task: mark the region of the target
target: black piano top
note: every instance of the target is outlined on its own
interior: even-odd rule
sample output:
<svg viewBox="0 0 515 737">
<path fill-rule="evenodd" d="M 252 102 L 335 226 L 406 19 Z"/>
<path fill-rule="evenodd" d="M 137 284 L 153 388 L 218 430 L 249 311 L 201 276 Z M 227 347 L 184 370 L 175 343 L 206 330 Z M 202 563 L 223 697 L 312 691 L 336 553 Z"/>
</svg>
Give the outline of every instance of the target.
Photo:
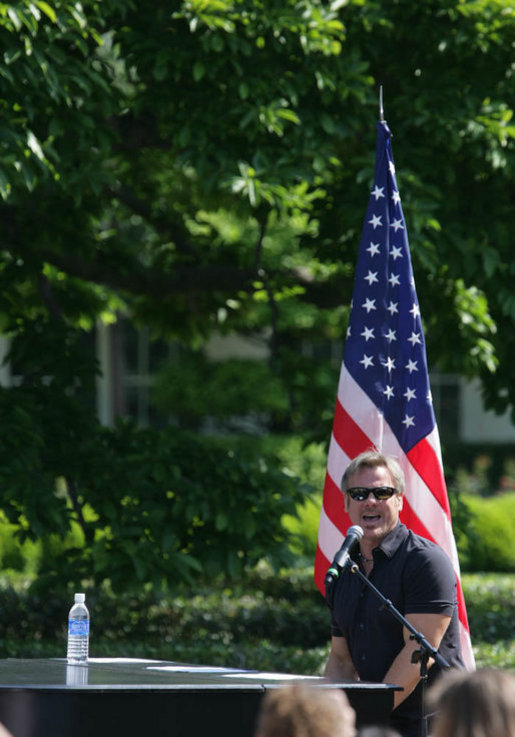
<svg viewBox="0 0 515 737">
<path fill-rule="evenodd" d="M 301 681 L 318 688 L 338 687 L 343 689 L 356 713 L 357 726 L 368 724 L 388 724 L 393 702 L 393 693 L 398 687 L 389 684 L 345 683 L 332 683 L 320 677 L 194 665 L 169 661 L 122 658 L 91 658 L 86 665 L 69 665 L 64 658 L 0 660 L 0 720 L 15 737 L 110 737 L 114 734 L 122 734 L 126 737 L 138 737 L 148 733 L 150 719 L 153 737 L 204 737 L 207 733 L 212 737 L 255 737 L 255 725 L 263 695 L 270 689 Z"/>
<path fill-rule="evenodd" d="M 193 690 L 197 689 L 228 690 L 265 690 L 301 680 L 307 684 L 322 687 L 343 686 L 346 691 L 354 689 L 376 691 L 392 689 L 392 685 L 358 682 L 334 684 L 321 677 L 257 671 L 187 664 L 169 661 L 123 658 L 91 658 L 86 665 L 68 665 L 66 659 L 0 659 L 0 692 L 11 689 L 36 690 L 129 690 Z"/>
</svg>

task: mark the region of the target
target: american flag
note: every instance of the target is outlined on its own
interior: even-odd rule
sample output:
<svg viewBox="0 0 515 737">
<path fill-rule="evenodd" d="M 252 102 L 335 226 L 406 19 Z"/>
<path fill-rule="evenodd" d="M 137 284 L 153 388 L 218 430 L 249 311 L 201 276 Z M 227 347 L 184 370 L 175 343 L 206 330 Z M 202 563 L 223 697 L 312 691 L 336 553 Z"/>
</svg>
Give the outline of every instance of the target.
<svg viewBox="0 0 515 737">
<path fill-rule="evenodd" d="M 412 268 L 406 226 L 397 185 L 391 143 L 391 133 L 385 121 L 379 121 L 378 126 L 374 185 L 369 199 L 358 257 L 349 324 L 339 382 L 333 428 L 329 450 L 315 562 L 315 582 L 320 591 L 324 593 L 324 577 L 350 523 L 344 511 L 339 485 L 344 471 L 350 460 L 366 449 L 373 447 L 398 458 L 406 478 L 405 500 L 401 520 L 416 533 L 437 543 L 450 557 L 456 572 L 458 584 L 458 600 L 463 656 L 468 667 L 474 669 L 474 661 L 445 481 L 438 432 L 432 404 L 423 331 Z"/>
</svg>

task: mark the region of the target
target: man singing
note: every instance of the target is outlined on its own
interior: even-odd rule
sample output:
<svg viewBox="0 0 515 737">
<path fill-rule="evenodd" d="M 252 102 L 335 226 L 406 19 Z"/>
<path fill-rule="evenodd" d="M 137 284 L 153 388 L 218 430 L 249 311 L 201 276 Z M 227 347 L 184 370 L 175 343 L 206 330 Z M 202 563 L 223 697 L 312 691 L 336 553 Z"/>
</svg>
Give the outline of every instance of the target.
<svg viewBox="0 0 515 737">
<path fill-rule="evenodd" d="M 425 638 L 453 668 L 464 668 L 460 647 L 456 575 L 447 554 L 433 543 L 409 531 L 399 520 L 405 484 L 402 470 L 396 460 L 375 450 L 369 450 L 359 455 L 349 464 L 342 479 L 344 506 L 353 524 L 362 527 L 364 535 L 350 556 L 374 585 Z M 331 612 L 331 649 L 325 671 L 325 676 L 334 681 L 358 680 L 396 684 L 404 689 L 395 693 L 391 724 L 405 737 L 419 737 L 422 714 L 422 693 L 420 679 L 420 664 L 412 660 L 413 652 L 419 649 L 418 643 L 410 638 L 410 633 L 382 604 L 376 594 L 347 567 L 336 580 L 327 587 L 326 596 Z M 428 663 L 428 684 L 432 683 L 441 670 L 431 658 Z"/>
</svg>

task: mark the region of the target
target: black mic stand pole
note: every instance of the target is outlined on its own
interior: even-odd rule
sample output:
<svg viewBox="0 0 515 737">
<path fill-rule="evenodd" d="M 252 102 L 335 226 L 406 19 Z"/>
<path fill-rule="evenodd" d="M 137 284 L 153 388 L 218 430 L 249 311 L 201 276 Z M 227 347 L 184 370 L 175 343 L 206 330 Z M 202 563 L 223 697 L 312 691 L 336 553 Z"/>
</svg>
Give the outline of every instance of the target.
<svg viewBox="0 0 515 737">
<path fill-rule="evenodd" d="M 383 604 L 383 608 L 387 609 L 400 622 L 407 628 L 410 633 L 410 639 L 415 640 L 421 648 L 413 653 L 412 658 L 413 663 L 420 662 L 420 675 L 422 686 L 421 737 L 428 737 L 428 720 L 425 710 L 425 695 L 428 673 L 427 665 L 429 657 L 432 657 L 441 668 L 446 670 L 450 668 L 449 664 L 425 638 L 422 633 L 418 632 L 413 626 L 398 610 L 371 582 L 362 572 L 357 564 L 353 563 L 350 567 L 351 572 L 357 574 L 360 579 L 376 594 Z"/>
</svg>

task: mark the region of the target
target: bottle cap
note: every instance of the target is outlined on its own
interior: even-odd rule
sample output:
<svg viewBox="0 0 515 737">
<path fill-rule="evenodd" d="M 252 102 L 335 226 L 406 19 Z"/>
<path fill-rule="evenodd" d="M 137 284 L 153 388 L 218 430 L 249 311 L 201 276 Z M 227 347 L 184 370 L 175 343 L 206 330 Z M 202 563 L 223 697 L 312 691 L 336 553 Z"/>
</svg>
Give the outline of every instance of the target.
<svg viewBox="0 0 515 737">
<path fill-rule="evenodd" d="M 83 593 L 75 593 L 74 598 L 75 603 L 84 603 L 85 601 L 85 594 Z"/>
</svg>

